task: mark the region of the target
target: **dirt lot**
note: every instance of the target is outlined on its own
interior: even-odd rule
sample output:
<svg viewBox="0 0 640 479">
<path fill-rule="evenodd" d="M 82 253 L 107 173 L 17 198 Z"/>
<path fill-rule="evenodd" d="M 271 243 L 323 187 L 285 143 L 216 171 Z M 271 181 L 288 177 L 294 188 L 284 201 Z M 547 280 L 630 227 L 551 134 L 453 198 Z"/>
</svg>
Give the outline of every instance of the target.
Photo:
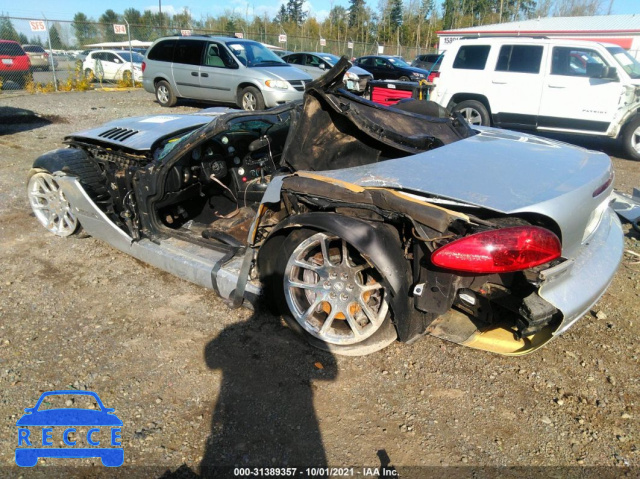
<svg viewBox="0 0 640 479">
<path fill-rule="evenodd" d="M 309 466 L 355 467 L 348 475 L 367 477 L 363 468 L 390 462 L 404 478 L 451 473 L 464 476 L 485 471 L 488 476 L 506 473 L 505 466 L 559 466 L 565 469 L 520 469 L 513 476 L 544 474 L 570 478 L 589 471 L 599 476 L 640 476 L 640 343 L 640 264 L 632 264 L 640 258 L 627 256 L 608 292 L 592 311 L 567 333 L 538 352 L 525 357 L 510 358 L 468 349 L 428 336 L 409 346 L 398 343 L 377 354 L 359 358 L 335 357 L 308 347 L 266 311 L 230 310 L 215 294 L 139 262 L 90 237 L 61 239 L 47 233 L 32 215 L 25 195 L 25 178 L 34 158 L 60 145 L 63 135 L 120 117 L 167 112 L 142 91 L 32 95 L 0 94 L 0 247 L 0 476 L 107 475 L 157 477 L 193 477 L 220 465 Z M 123 422 L 124 469 L 105 469 L 98 459 L 45 459 L 29 471 L 15 466 L 16 421 L 46 390 L 85 389 L 97 392 L 107 407 L 112 407 Z M 627 193 L 640 184 L 640 164 L 614 157 L 617 187 Z M 2 121 L 6 107 L 27 108 L 43 116 L 47 122 L 21 123 Z M 640 237 L 626 226 L 626 249 L 640 253 Z M 613 142 L 590 141 L 581 145 L 620 154 Z M 172 112 L 192 112 L 203 105 L 182 105 Z"/>
</svg>

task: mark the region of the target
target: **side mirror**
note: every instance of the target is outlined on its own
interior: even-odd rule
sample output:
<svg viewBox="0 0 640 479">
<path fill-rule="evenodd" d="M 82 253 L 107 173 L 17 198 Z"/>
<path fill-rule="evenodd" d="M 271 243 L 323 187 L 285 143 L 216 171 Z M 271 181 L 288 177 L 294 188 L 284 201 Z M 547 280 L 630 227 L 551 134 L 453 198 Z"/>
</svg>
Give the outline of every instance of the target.
<svg viewBox="0 0 640 479">
<path fill-rule="evenodd" d="M 617 75 L 616 68 L 600 64 L 601 63 L 587 63 L 586 68 L 586 73 L 587 77 L 592 78 L 617 79 Z"/>
<path fill-rule="evenodd" d="M 321 70 L 325 70 L 326 69 L 326 65 L 324 63 L 320 63 L 319 66 L 319 67 Z"/>
</svg>

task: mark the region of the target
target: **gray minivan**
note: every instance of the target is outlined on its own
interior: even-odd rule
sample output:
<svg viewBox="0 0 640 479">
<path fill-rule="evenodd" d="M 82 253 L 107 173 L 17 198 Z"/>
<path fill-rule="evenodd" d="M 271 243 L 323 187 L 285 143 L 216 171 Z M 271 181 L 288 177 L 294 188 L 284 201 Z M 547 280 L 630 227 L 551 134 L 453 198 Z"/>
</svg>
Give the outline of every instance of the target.
<svg viewBox="0 0 640 479">
<path fill-rule="evenodd" d="M 228 37 L 194 36 L 182 37 L 176 36 L 157 39 L 149 49 L 143 64 L 143 85 L 146 91 L 154 93 L 160 105 L 167 107 L 174 106 L 179 98 L 205 100 L 236 104 L 246 110 L 259 110 L 302 98 L 306 83 L 312 81 L 310 76 L 285 62 L 259 42 Z"/>
</svg>

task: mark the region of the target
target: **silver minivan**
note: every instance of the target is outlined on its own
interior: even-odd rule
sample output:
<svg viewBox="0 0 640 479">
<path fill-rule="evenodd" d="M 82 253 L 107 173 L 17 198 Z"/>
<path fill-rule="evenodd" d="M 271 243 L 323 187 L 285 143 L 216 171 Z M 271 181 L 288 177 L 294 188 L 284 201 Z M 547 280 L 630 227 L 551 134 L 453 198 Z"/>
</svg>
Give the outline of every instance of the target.
<svg viewBox="0 0 640 479">
<path fill-rule="evenodd" d="M 306 73 L 286 63 L 262 44 L 254 41 L 229 37 L 193 36 L 182 37 L 177 36 L 162 38 L 154 42 L 148 51 L 143 65 L 143 85 L 146 91 L 154 93 L 161 106 L 174 106 L 179 98 L 204 100 L 236 104 L 246 110 L 260 110 L 302 98 L 306 83 L 311 82 L 311 77 Z"/>
</svg>

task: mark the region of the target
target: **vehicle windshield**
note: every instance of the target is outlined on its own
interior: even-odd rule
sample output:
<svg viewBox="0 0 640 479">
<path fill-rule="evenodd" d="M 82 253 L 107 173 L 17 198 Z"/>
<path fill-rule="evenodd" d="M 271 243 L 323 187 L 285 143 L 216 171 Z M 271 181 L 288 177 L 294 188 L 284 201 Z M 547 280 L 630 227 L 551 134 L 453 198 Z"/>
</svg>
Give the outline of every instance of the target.
<svg viewBox="0 0 640 479">
<path fill-rule="evenodd" d="M 323 54 L 322 53 L 321 58 L 327 62 L 332 66 L 336 64 L 340 59 L 338 56 L 330 54 Z"/>
<path fill-rule="evenodd" d="M 620 47 L 607 47 L 607 49 L 612 55 L 623 70 L 633 79 L 640 79 L 640 63 L 624 49 Z"/>
<path fill-rule="evenodd" d="M 144 61 L 144 57 L 138 53 L 134 52 L 122 51 L 124 52 L 118 52 L 121 57 L 127 62 L 133 61 L 133 63 L 141 63 Z M 130 59 L 133 58 L 133 60 Z"/>
<path fill-rule="evenodd" d="M 234 41 L 225 42 L 227 46 L 241 63 L 245 66 L 250 67 L 273 66 L 278 66 L 289 65 L 270 50 L 260 43 L 251 41 Z"/>
<path fill-rule="evenodd" d="M 205 125 L 196 128 L 190 131 L 184 132 L 168 140 L 158 149 L 154 155 L 156 160 L 161 160 L 164 158 L 179 145 L 192 136 L 196 132 L 202 129 Z"/>
<path fill-rule="evenodd" d="M 410 67 L 410 65 L 402 59 L 397 57 L 391 57 L 387 59 L 395 66 L 400 67 Z"/>
</svg>

